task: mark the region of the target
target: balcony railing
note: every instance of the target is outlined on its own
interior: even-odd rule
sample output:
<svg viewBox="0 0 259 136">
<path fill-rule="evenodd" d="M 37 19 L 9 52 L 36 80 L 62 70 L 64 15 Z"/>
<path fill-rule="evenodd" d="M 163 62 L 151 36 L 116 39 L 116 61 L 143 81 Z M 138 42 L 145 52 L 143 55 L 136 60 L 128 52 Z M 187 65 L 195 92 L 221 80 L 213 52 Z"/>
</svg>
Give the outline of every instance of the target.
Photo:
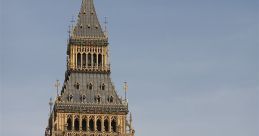
<svg viewBox="0 0 259 136">
<path fill-rule="evenodd" d="M 109 105 L 101 104 L 103 105 L 91 104 L 83 104 L 65 103 L 57 103 L 54 108 L 57 110 L 65 112 L 69 112 L 74 111 L 88 113 L 119 113 L 123 114 L 128 113 L 128 105 L 123 104 Z"/>
<path fill-rule="evenodd" d="M 102 71 L 106 72 L 110 71 L 110 65 L 96 65 L 88 66 L 84 65 L 80 66 L 76 66 L 70 65 L 71 66 L 67 69 L 74 71 L 91 71 L 95 72 L 96 71 Z"/>
<path fill-rule="evenodd" d="M 127 135 L 122 135 L 118 133 L 110 132 L 83 132 L 85 131 L 73 132 L 75 131 L 71 132 L 67 131 L 64 136 L 125 136 Z"/>
</svg>

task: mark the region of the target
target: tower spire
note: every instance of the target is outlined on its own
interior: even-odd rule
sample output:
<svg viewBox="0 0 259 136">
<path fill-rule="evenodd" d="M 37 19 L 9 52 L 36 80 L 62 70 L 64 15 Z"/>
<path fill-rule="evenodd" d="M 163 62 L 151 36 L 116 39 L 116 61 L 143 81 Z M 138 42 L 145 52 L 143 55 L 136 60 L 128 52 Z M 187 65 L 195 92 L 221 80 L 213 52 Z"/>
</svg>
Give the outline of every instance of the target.
<svg viewBox="0 0 259 136">
<path fill-rule="evenodd" d="M 104 39 L 105 35 L 104 32 L 103 32 L 97 16 L 95 9 L 93 0 L 82 0 L 81 8 L 79 13 L 77 23 L 74 29 L 73 34 L 72 36 L 82 38 L 88 38 L 99 37 L 103 37 Z"/>
</svg>

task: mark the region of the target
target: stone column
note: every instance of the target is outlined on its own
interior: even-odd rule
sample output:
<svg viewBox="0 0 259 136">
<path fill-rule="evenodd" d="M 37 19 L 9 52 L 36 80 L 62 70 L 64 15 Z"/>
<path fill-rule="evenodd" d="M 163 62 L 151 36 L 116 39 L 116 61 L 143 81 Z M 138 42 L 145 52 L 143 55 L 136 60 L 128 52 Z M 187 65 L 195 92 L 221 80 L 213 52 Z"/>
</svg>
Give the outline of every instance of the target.
<svg viewBox="0 0 259 136">
<path fill-rule="evenodd" d="M 72 117 L 72 129 L 74 132 L 74 114 Z"/>
<path fill-rule="evenodd" d="M 91 51 L 91 68 L 93 69 L 94 66 L 93 61 L 93 53 Z"/>
<path fill-rule="evenodd" d="M 101 129 L 103 129 L 100 131 L 104 132 L 105 131 L 104 128 L 105 128 L 104 125 L 104 116 L 102 116 L 101 121 L 101 127 L 102 125 Z"/>
<path fill-rule="evenodd" d="M 109 128 L 109 132 L 113 131 L 111 129 L 112 125 L 111 127 L 111 123 L 112 119 L 111 121 L 111 116 L 109 116 L 108 120 L 109 126 L 108 124 Z"/>
<path fill-rule="evenodd" d="M 80 52 L 81 60 L 81 69 L 83 69 L 83 57 L 82 52 Z"/>
<path fill-rule="evenodd" d="M 97 123 L 96 125 L 97 119 L 95 115 L 94 118 L 94 130 L 97 131 Z"/>
<path fill-rule="evenodd" d="M 75 56 L 74 54 L 75 58 L 75 67 L 77 70 L 77 47 L 75 48 L 76 52 L 75 50 Z"/>
<path fill-rule="evenodd" d="M 79 118 L 79 131 L 82 131 L 82 118 L 80 113 Z"/>
</svg>

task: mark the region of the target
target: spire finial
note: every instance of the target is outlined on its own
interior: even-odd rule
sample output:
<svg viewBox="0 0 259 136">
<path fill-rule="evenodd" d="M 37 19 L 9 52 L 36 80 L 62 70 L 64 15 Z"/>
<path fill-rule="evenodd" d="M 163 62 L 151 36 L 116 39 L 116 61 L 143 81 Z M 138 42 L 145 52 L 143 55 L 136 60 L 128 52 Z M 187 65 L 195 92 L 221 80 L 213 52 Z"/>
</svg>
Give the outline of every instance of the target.
<svg viewBox="0 0 259 136">
<path fill-rule="evenodd" d="M 48 111 L 50 112 L 49 115 L 50 117 L 51 113 L 53 104 L 52 97 L 50 97 L 49 106 L 50 110 Z"/>
<path fill-rule="evenodd" d="M 127 96 L 128 86 L 127 82 L 124 82 L 124 86 L 125 96 L 125 101 L 127 101 Z"/>
<path fill-rule="evenodd" d="M 105 27 L 104 30 L 106 37 L 108 37 L 108 17 L 106 15 L 104 23 L 105 26 L 103 27 Z"/>
<path fill-rule="evenodd" d="M 59 80 L 56 80 L 55 86 L 57 90 L 57 98 L 59 95 L 59 88 L 60 84 Z"/>
<path fill-rule="evenodd" d="M 70 23 L 68 32 L 69 34 L 69 38 L 71 36 L 73 29 L 75 21 L 74 16 L 73 14 L 70 21 Z"/>
</svg>

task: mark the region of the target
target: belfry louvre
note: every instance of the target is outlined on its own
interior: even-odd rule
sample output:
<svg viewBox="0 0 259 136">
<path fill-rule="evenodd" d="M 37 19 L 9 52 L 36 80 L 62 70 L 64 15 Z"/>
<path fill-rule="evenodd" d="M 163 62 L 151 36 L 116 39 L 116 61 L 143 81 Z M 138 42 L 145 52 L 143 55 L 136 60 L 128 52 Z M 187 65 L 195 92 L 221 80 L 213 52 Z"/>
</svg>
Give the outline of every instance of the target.
<svg viewBox="0 0 259 136">
<path fill-rule="evenodd" d="M 102 29 L 97 17 L 94 5 L 93 0 L 82 0 L 81 8 L 75 25 L 70 33 L 67 48 L 67 69 L 65 73 L 65 79 L 60 94 L 58 93 L 54 103 L 50 102 L 50 105 L 54 104 L 53 108 L 50 108 L 50 116 L 48 121 L 48 125 L 45 131 L 45 136 L 134 136 L 135 131 L 132 126 L 132 116 L 129 117 L 128 105 L 127 100 L 119 97 L 111 80 L 110 76 L 109 49 L 108 36 Z"/>
</svg>

